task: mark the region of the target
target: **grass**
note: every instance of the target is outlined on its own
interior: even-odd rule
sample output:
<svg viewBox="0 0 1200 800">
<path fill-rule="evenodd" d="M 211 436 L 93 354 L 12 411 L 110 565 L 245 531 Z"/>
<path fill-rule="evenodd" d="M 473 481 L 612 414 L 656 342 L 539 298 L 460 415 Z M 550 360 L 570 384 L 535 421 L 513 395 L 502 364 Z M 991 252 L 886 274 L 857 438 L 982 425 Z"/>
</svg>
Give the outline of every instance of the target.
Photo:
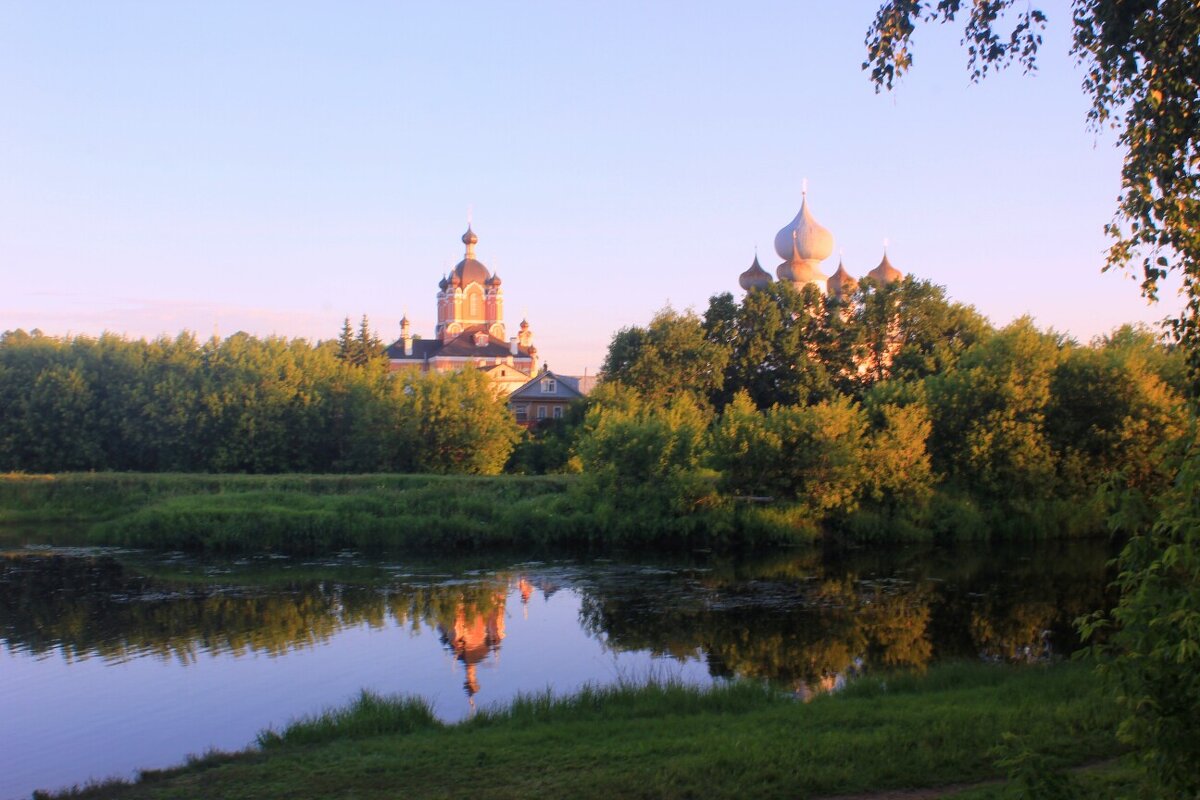
<svg viewBox="0 0 1200 800">
<path fill-rule="evenodd" d="M 682 510 L 660 487 L 639 487 L 631 497 L 616 498 L 587 489 L 580 476 L 290 475 L 228 475 L 121 473 L 78 473 L 53 475 L 0 474 L 0 526 L 75 525 L 81 543 L 221 553 L 284 553 L 307 555 L 342 550 L 448 553 L 487 550 L 687 551 L 697 549 L 744 550 L 769 546 L 810 544 L 826 535 L 862 542 L 1077 536 L 1090 532 L 1093 514 L 1082 513 L 1074 528 L 1049 511 L 1026 514 L 1019 519 L 1047 517 L 1040 527 L 1018 521 L 992 525 L 973 504 L 952 498 L 935 506 L 930 520 L 913 522 L 860 510 L 830 530 L 800 504 L 741 504 L 720 498 Z M 21 538 L 0 528 L 0 543 Z"/>
<path fill-rule="evenodd" d="M 576 476 L 292 475 L 81 474 L 0 476 L 0 525 L 72 523 L 83 528 L 86 543 L 132 547 L 222 553 L 287 553 L 305 555 L 342 550 L 450 553 L 476 550 L 619 549 L 686 550 L 709 547 L 736 549 L 770 543 L 811 541 L 815 532 L 787 515 L 765 516 L 757 509 L 700 510 L 685 519 L 676 514 L 643 514 L 638 524 L 619 531 L 606 524 L 604 515 L 594 513 L 583 494 L 573 491 Z"/>
<path fill-rule="evenodd" d="M 1112 733 L 1117 717 L 1087 666 L 1077 664 L 1016 668 L 971 663 L 941 666 L 924 675 L 860 679 L 841 693 L 804 704 L 757 683 L 737 683 L 705 690 L 668 684 L 587 689 L 570 697 L 530 696 L 451 726 L 437 722 L 420 701 L 362 696 L 352 707 L 297 721 L 281 732 L 263 732 L 260 748 L 234 755 L 211 755 L 173 770 L 145 774 L 138 784 L 106 785 L 75 795 L 99 798 L 407 797 L 411 798 L 644 797 L 731 797 L 790 798 L 936 785 L 1003 777 L 989 752 L 1011 731 L 1057 768 L 1114 757 L 1120 751 Z"/>
</svg>

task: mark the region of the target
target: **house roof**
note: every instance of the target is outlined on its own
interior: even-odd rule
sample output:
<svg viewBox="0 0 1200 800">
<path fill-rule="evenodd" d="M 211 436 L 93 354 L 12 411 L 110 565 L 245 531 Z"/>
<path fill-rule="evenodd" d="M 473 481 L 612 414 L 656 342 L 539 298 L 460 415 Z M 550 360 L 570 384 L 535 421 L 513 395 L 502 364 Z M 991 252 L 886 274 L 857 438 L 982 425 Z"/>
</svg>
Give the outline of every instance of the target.
<svg viewBox="0 0 1200 800">
<path fill-rule="evenodd" d="M 577 380 L 570 376 L 559 376 L 550 371 L 546 371 L 527 382 L 509 395 L 509 400 L 517 399 L 530 400 L 553 400 L 568 401 L 582 398 L 583 394 L 579 390 Z M 554 391 L 543 391 L 542 385 L 549 380 L 554 380 Z"/>
</svg>

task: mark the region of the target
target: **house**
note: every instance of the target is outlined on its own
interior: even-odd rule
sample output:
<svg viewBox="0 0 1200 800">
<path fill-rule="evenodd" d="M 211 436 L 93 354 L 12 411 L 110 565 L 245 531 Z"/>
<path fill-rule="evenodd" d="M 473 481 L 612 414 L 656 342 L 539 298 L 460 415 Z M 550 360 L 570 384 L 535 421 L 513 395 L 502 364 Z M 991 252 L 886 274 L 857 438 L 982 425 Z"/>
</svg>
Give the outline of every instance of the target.
<svg viewBox="0 0 1200 800">
<path fill-rule="evenodd" d="M 583 399 L 585 394 L 581 389 L 581 377 L 559 375 L 548 369 L 544 369 L 541 373 L 510 394 L 508 400 L 508 404 L 518 422 L 528 427 L 547 419 L 562 419 L 571 404 Z"/>
</svg>

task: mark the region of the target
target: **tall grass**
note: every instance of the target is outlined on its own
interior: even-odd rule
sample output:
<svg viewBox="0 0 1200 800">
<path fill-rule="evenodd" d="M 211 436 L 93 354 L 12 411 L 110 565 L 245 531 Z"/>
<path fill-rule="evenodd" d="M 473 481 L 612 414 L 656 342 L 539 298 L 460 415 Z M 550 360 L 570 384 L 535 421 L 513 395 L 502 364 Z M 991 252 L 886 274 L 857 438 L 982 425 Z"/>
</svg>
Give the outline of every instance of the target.
<svg viewBox="0 0 1200 800">
<path fill-rule="evenodd" d="M 286 746 L 315 744 L 342 739 L 353 739 L 384 735 L 405 735 L 421 730 L 431 730 L 441 726 L 428 702 L 418 697 L 385 697 L 363 690 L 355 701 L 345 707 L 326 710 L 318 714 L 294 720 L 279 733 L 270 728 L 260 732 L 255 739 L 258 746 L 265 750 Z"/>
</svg>

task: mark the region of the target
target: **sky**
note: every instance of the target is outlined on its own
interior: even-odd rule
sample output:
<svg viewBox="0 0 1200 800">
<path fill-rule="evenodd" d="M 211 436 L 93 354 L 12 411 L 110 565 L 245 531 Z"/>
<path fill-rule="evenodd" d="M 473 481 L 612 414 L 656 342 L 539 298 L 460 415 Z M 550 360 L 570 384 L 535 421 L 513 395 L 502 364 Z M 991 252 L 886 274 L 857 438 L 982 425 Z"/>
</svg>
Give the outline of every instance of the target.
<svg viewBox="0 0 1200 800">
<path fill-rule="evenodd" d="M 76 2 L 0 0 L 0 330 L 39 328 L 48 334 L 228 335 L 237 331 L 326 340 L 364 313 L 389 343 L 406 312 L 416 333 L 432 336 L 438 280 L 461 258 L 468 217 L 479 237 L 477 257 L 502 277 L 509 328 L 527 316 L 542 358 L 562 374 L 595 373 L 616 329 L 645 323 L 664 306 L 702 312 L 713 294 L 732 291 L 755 255 L 774 273 L 773 238 L 798 212 L 804 180 L 814 218 L 830 230 L 851 274 L 862 276 L 879 262 L 885 244 L 896 268 L 932 281 L 1000 326 L 1023 314 L 1085 342 L 1127 321 L 1154 323 L 1182 307 L 1173 281 L 1149 307 L 1131 273 L 1101 273 L 1122 160 L 1114 132 L 1088 130 L 1081 72 L 1070 57 L 1069 2 L 1046 0 L 1050 22 L 1037 75 L 1011 70 L 973 86 L 957 29 L 939 25 L 917 33 L 914 69 L 892 93 L 877 94 L 863 69 L 864 37 L 878 4 L 864 0 L 721 3 L 459 2 Z"/>
</svg>

